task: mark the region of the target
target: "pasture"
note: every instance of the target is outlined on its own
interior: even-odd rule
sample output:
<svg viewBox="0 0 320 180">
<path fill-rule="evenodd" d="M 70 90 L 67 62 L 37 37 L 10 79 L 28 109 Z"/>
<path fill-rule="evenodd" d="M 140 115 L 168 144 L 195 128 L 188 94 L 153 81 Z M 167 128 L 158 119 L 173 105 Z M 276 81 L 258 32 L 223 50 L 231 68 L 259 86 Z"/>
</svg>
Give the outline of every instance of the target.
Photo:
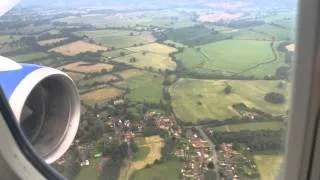
<svg viewBox="0 0 320 180">
<path fill-rule="evenodd" d="M 163 85 L 162 85 L 164 78 L 160 75 L 155 73 L 145 72 L 140 75 L 132 77 L 125 81 L 120 82 L 115 84 L 121 87 L 130 89 L 130 92 L 124 97 L 128 98 L 133 101 L 143 102 L 144 101 L 148 102 L 159 103 L 160 100 L 163 100 Z"/>
<path fill-rule="evenodd" d="M 143 69 L 151 67 L 154 70 L 167 70 L 165 69 L 173 70 L 176 68 L 176 64 L 168 55 L 149 53 L 144 54 L 140 53 L 134 53 L 121 57 L 119 57 L 112 60 L 118 62 L 119 62 L 134 66 L 134 67 Z M 134 61 L 131 60 L 135 59 L 134 60 Z"/>
<path fill-rule="evenodd" d="M 204 45 L 205 44 L 210 43 L 228 38 L 232 38 L 230 33 L 221 33 L 215 32 L 208 28 L 203 25 L 194 25 L 196 26 L 181 28 L 177 29 L 173 29 L 166 32 L 166 37 L 167 35 L 168 40 L 170 40 L 190 46 Z"/>
<path fill-rule="evenodd" d="M 64 65 L 66 66 L 61 66 L 59 69 L 67 71 L 77 72 L 82 73 L 90 73 L 101 72 L 102 70 L 111 71 L 112 71 L 114 66 L 110 64 L 102 63 L 95 63 L 93 64 L 88 62 L 82 61 L 78 61 L 80 62 L 75 62 L 70 64 Z"/>
<path fill-rule="evenodd" d="M 267 154 L 258 154 L 253 156 L 259 172 L 260 174 L 260 179 L 263 180 L 267 180 L 276 179 L 278 176 L 281 169 L 281 165 L 283 161 L 283 156 L 279 155 Z"/>
<path fill-rule="evenodd" d="M 134 46 L 135 44 L 138 45 L 142 43 L 149 43 L 155 41 L 155 39 L 151 33 L 149 32 L 139 32 L 124 30 L 96 30 L 94 31 L 81 31 L 74 33 L 77 35 L 81 36 L 86 35 L 91 38 L 107 47 L 110 47 L 121 48 Z"/>
<path fill-rule="evenodd" d="M 141 170 L 135 172 L 130 178 L 130 180 L 148 180 L 152 179 L 163 180 L 167 180 L 169 176 L 170 178 L 170 180 L 180 180 L 180 170 L 183 164 L 177 160 L 173 160 L 165 162 L 155 165 L 153 165 L 149 168 L 145 168 Z"/>
<path fill-rule="evenodd" d="M 115 88 L 109 87 L 105 88 L 104 88 L 96 90 L 86 93 L 82 95 L 81 96 L 81 100 L 83 100 L 85 104 L 93 106 L 93 105 L 98 104 L 103 104 L 107 102 L 109 100 L 118 96 L 122 95 L 123 91 Z"/>
<path fill-rule="evenodd" d="M 69 72 L 65 72 L 75 81 L 77 81 L 83 78 L 84 78 L 85 75 L 81 73 Z"/>
<path fill-rule="evenodd" d="M 122 54 L 125 55 L 131 54 L 132 52 L 125 49 L 116 49 L 118 50 L 110 51 L 102 53 L 102 56 L 106 57 L 104 58 L 110 58 L 108 57 L 112 58 L 116 58 L 121 56 Z"/>
<path fill-rule="evenodd" d="M 233 104 L 239 103 L 243 103 L 250 107 L 254 107 L 268 113 L 276 115 L 284 114 L 288 108 L 287 104 L 278 104 L 278 105 L 269 103 L 264 100 L 265 95 L 270 92 L 278 92 L 287 95 L 287 89 L 280 89 L 276 86 L 280 81 L 266 81 L 262 80 L 252 81 L 230 80 L 203 80 L 181 79 L 169 88 L 169 91 L 171 95 L 173 109 L 177 117 L 183 121 L 197 123 L 205 119 L 223 120 L 235 116 L 240 116 L 232 107 Z M 223 91 L 226 85 L 230 85 L 232 89 L 231 93 L 227 95 Z"/>
<path fill-rule="evenodd" d="M 271 48 L 271 42 L 266 41 L 244 40 L 225 40 L 214 43 L 208 44 L 194 48 L 187 48 L 181 53 L 176 54 L 177 60 L 181 62 L 187 69 L 192 70 L 195 68 L 206 70 L 223 72 L 232 73 L 238 73 L 256 65 L 270 61 L 275 58 Z"/>
<path fill-rule="evenodd" d="M 66 40 L 68 38 L 54 38 L 56 39 L 52 39 L 39 41 L 37 43 L 42 46 L 48 45 L 59 42 L 63 40 Z"/>
<path fill-rule="evenodd" d="M 64 45 L 50 49 L 49 52 L 55 52 L 60 53 L 67 56 L 73 56 L 79 54 L 79 53 L 90 52 L 104 51 L 108 50 L 108 48 L 101 46 L 93 44 L 83 41 L 77 41 Z"/>
<path fill-rule="evenodd" d="M 118 75 L 119 75 L 125 80 L 127 80 L 133 77 L 141 75 L 145 72 L 144 71 L 135 69 L 130 69 L 128 70 L 123 71 L 114 73 Z"/>
<path fill-rule="evenodd" d="M 273 122 L 261 122 L 249 123 L 239 124 L 229 125 L 219 126 L 211 128 L 215 133 L 215 131 L 224 132 L 238 132 L 244 130 L 254 131 L 265 130 L 274 130 L 276 131 L 281 129 L 282 127 L 282 123 L 277 121 Z"/>
<path fill-rule="evenodd" d="M 268 24 L 263 24 L 265 25 L 256 26 L 251 29 L 254 31 L 266 35 L 270 36 L 270 38 L 277 40 L 288 40 L 293 39 L 293 32 L 292 32 L 288 30 L 274 25 Z"/>
<path fill-rule="evenodd" d="M 143 53 L 143 52 L 155 54 L 164 55 L 169 55 L 169 54 L 177 51 L 178 50 L 172 47 L 157 43 L 153 43 L 151 44 L 147 44 L 142 46 L 126 48 L 130 51 L 132 51 L 138 53 Z"/>
<path fill-rule="evenodd" d="M 24 62 L 40 59 L 46 58 L 46 57 L 50 55 L 44 52 L 29 52 L 31 53 L 19 54 L 21 55 L 10 56 L 10 58 L 18 62 Z"/>
</svg>

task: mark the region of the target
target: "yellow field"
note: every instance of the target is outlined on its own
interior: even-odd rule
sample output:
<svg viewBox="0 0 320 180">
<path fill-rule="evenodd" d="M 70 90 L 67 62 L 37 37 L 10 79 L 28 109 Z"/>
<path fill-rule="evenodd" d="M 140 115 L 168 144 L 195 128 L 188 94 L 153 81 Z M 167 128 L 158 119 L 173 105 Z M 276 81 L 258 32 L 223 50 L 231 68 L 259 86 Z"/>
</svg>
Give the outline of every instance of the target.
<svg viewBox="0 0 320 180">
<path fill-rule="evenodd" d="M 99 72 L 104 69 L 108 71 L 110 71 L 112 70 L 114 66 L 109 64 L 101 63 L 91 64 L 87 62 L 81 61 L 73 63 L 63 66 L 62 66 L 58 69 L 66 70 L 83 73 L 90 73 Z"/>
<path fill-rule="evenodd" d="M 130 69 L 128 70 L 122 71 L 119 73 L 115 73 L 121 76 L 124 80 L 127 80 L 133 77 L 143 74 L 144 72 L 140 70 L 134 69 Z"/>
<path fill-rule="evenodd" d="M 65 45 L 54 48 L 49 50 L 49 52 L 55 52 L 60 53 L 67 56 L 72 56 L 76 55 L 80 53 L 87 52 L 96 52 L 100 50 L 105 51 L 109 48 L 103 47 L 105 46 L 100 46 L 93 44 L 88 43 L 84 41 L 77 41 Z"/>
<path fill-rule="evenodd" d="M 38 41 L 37 43 L 42 46 L 55 43 L 63 40 L 66 40 L 68 38 L 58 38 L 54 39 L 50 39 L 48 40 Z"/>
<path fill-rule="evenodd" d="M 120 175 L 119 180 L 128 180 L 134 171 L 142 169 L 148 164 L 152 164 L 156 159 L 160 160 L 161 156 L 161 150 L 164 145 L 164 143 L 163 139 L 159 136 L 151 136 L 145 138 L 145 144 L 140 145 L 142 148 L 142 146 L 146 146 L 150 148 L 150 151 L 146 158 L 142 161 L 133 161 L 127 162 L 126 167 L 123 168 Z"/>
<path fill-rule="evenodd" d="M 136 52 L 140 52 L 140 53 L 144 52 L 156 54 L 168 55 L 173 52 L 175 52 L 178 50 L 172 47 L 157 43 L 151 43 L 153 44 L 142 45 L 144 46 L 133 47 L 127 48 L 128 50 Z"/>
<path fill-rule="evenodd" d="M 83 100 L 85 104 L 91 105 L 98 104 L 102 104 L 111 99 L 121 95 L 124 92 L 120 90 L 115 88 L 104 88 L 98 90 L 92 91 L 88 93 L 81 95 L 81 100 Z"/>
<path fill-rule="evenodd" d="M 276 178 L 278 175 L 281 168 L 280 167 L 283 160 L 283 157 L 280 155 L 254 155 L 254 159 L 258 169 L 261 176 L 261 180 L 269 180 L 276 179 Z"/>
</svg>

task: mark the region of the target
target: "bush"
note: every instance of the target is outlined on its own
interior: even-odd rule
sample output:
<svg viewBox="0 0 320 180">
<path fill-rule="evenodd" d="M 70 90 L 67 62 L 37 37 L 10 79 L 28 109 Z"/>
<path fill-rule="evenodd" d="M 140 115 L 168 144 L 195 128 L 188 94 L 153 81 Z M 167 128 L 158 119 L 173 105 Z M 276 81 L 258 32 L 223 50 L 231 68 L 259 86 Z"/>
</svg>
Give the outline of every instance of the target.
<svg viewBox="0 0 320 180">
<path fill-rule="evenodd" d="M 281 104 L 285 102 L 285 98 L 283 94 L 278 93 L 274 92 L 270 92 L 272 93 L 268 93 L 264 98 L 265 100 L 266 101 L 270 103 L 277 104 Z"/>
<path fill-rule="evenodd" d="M 224 88 L 223 92 L 226 94 L 230 94 L 232 89 L 233 88 L 229 85 L 228 85 Z"/>
</svg>

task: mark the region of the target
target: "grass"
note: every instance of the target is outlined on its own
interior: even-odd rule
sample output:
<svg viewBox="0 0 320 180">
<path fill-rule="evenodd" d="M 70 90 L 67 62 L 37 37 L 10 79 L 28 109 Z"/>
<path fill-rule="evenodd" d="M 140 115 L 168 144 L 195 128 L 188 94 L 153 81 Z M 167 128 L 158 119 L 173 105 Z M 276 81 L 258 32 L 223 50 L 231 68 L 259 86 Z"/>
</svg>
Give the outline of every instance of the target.
<svg viewBox="0 0 320 180">
<path fill-rule="evenodd" d="M 94 180 L 98 179 L 98 178 L 100 174 L 99 166 L 100 160 L 101 159 L 91 159 L 90 161 L 90 165 L 88 166 L 82 167 L 80 173 L 76 176 L 75 180 L 83 180 L 94 179 Z"/>
<path fill-rule="evenodd" d="M 114 88 L 102 88 L 104 89 L 95 90 L 82 95 L 81 96 L 81 100 L 83 100 L 85 104 L 89 105 L 102 104 L 106 103 L 109 100 L 116 97 L 121 95 L 123 92 L 124 91 Z"/>
<path fill-rule="evenodd" d="M 160 100 L 163 100 L 163 88 L 162 83 L 164 79 L 161 75 L 154 73 L 146 72 L 142 74 L 129 79 L 126 81 L 121 82 L 116 85 L 118 85 L 124 88 L 125 88 L 129 87 L 130 91 L 125 97 L 128 98 L 133 101 L 143 102 L 144 101 L 156 103 L 159 103 Z"/>
<path fill-rule="evenodd" d="M 282 126 L 282 123 L 277 121 L 275 122 L 265 122 L 247 123 L 243 124 L 229 125 L 214 127 L 212 129 L 213 131 L 226 132 L 238 132 L 244 130 L 256 131 L 268 129 L 269 130 L 280 130 Z"/>
<path fill-rule="evenodd" d="M 176 46 L 177 48 L 182 47 L 184 48 L 187 47 L 186 45 L 179 43 L 176 42 L 171 40 L 167 40 L 162 43 L 167 44 L 172 44 Z"/>
<path fill-rule="evenodd" d="M 10 42 L 14 40 L 18 40 L 20 37 L 21 36 L 7 35 L 0 35 L 0 44 L 7 42 Z"/>
<path fill-rule="evenodd" d="M 166 33 L 167 38 L 178 43 L 184 44 L 190 46 L 202 45 L 213 42 L 217 41 L 222 40 L 228 37 L 231 37 L 231 33 L 215 33 L 210 29 L 206 28 L 205 26 L 201 26 L 197 25 L 197 26 L 188 27 L 176 29 L 171 30 Z"/>
<path fill-rule="evenodd" d="M 123 63 L 134 66 L 135 67 L 145 69 L 143 68 L 148 68 L 150 67 L 155 70 L 167 70 L 165 69 L 173 70 L 176 68 L 176 64 L 168 55 L 151 53 L 147 53 L 144 55 L 141 53 L 134 53 L 126 56 L 120 57 L 113 59 L 114 61 Z M 134 58 L 137 60 L 135 62 L 129 61 Z"/>
<path fill-rule="evenodd" d="M 145 52 L 154 54 L 165 55 L 169 55 L 171 53 L 176 52 L 176 49 L 162 44 L 156 43 L 151 43 L 153 44 L 149 44 L 141 46 L 128 48 L 127 49 L 134 52 L 138 52 L 142 53 Z"/>
<path fill-rule="evenodd" d="M 269 154 L 271 155 L 254 155 L 254 160 L 257 166 L 258 170 L 260 174 L 260 179 L 263 180 L 267 180 L 276 179 L 276 178 L 278 175 L 281 168 L 280 167 L 283 160 L 283 157 L 280 155 L 273 155 Z"/>
<path fill-rule="evenodd" d="M 40 59 L 44 58 L 48 56 L 48 54 L 43 52 L 31 52 L 33 53 L 29 53 L 13 56 L 9 57 L 18 62 L 23 62 L 30 61 L 38 59 Z"/>
<path fill-rule="evenodd" d="M 182 163 L 177 160 L 172 160 L 160 164 L 154 165 L 149 168 L 147 168 L 140 170 L 136 172 L 131 176 L 130 180 L 148 180 L 152 179 L 157 180 L 167 180 L 169 176 L 170 178 L 170 180 L 177 180 L 181 179 L 180 176 L 180 168 L 182 167 Z"/>
<path fill-rule="evenodd" d="M 271 37 L 269 38 L 274 38 L 276 40 L 289 40 L 293 38 L 293 32 L 289 31 L 290 30 L 285 29 L 272 25 L 268 24 L 264 24 L 264 25 L 253 27 L 252 30 L 257 32 L 262 33 L 265 35 L 267 35 Z"/>
<path fill-rule="evenodd" d="M 123 30 L 98 30 L 94 31 L 80 31 L 75 33 L 80 36 L 86 35 L 98 42 L 102 43 L 104 46 L 111 47 L 119 48 L 130 47 L 136 44 L 138 45 L 142 43 L 147 43 L 155 41 L 155 39 L 150 32 L 138 32 Z M 133 33 L 132 37 L 129 33 Z"/>
<path fill-rule="evenodd" d="M 141 75 L 145 72 L 140 70 L 134 69 L 130 69 L 128 70 L 127 70 L 115 73 L 116 74 L 120 75 L 124 80 L 127 80 L 133 77 Z"/>
<path fill-rule="evenodd" d="M 136 161 L 141 161 L 145 159 L 149 153 L 150 151 L 150 147 L 139 147 L 138 151 L 134 156 L 133 160 Z"/>
<path fill-rule="evenodd" d="M 272 40 L 270 36 L 271 35 L 259 33 L 251 30 L 249 29 L 242 29 L 240 30 L 233 35 L 233 39 L 244 40 L 267 40 L 271 41 Z"/>
<path fill-rule="evenodd" d="M 171 96 L 173 109 L 178 118 L 184 121 L 196 123 L 205 119 L 211 119 L 222 120 L 236 116 L 240 116 L 232 107 L 233 104 L 239 103 L 243 103 L 250 107 L 254 107 L 263 111 L 276 115 L 283 114 L 288 109 L 287 104 L 276 105 L 269 103 L 264 100 L 264 96 L 268 93 L 273 91 L 282 93 L 287 95 L 287 89 L 281 89 L 277 88 L 278 81 L 266 81 L 262 80 L 254 81 L 226 80 L 204 80 L 182 79 L 169 88 Z M 228 83 L 232 88 L 232 94 L 226 95 L 223 91 Z"/>
<path fill-rule="evenodd" d="M 106 47 L 100 46 L 83 41 L 76 41 L 74 42 L 60 46 L 50 49 L 49 52 L 55 52 L 60 53 L 67 56 L 72 56 L 76 55 L 80 53 L 89 52 L 106 51 L 107 49 Z"/>
<path fill-rule="evenodd" d="M 66 40 L 68 38 L 55 38 L 57 39 L 53 39 L 38 41 L 37 43 L 42 46 L 51 44 L 59 42 L 63 40 Z"/>
<path fill-rule="evenodd" d="M 237 73 L 254 66 L 260 63 L 263 63 L 272 60 L 274 57 L 272 50 L 270 46 L 271 42 L 266 41 L 244 40 L 225 40 L 214 43 L 208 44 L 194 48 L 190 49 L 190 48 L 185 49 L 183 52 L 176 55 L 177 60 L 183 63 L 186 68 L 192 70 L 197 67 L 197 68 L 207 70 L 233 73 Z M 198 51 L 197 48 L 201 48 Z"/>
<path fill-rule="evenodd" d="M 103 56 L 107 58 L 109 57 L 114 58 L 116 58 L 121 56 L 121 53 L 125 53 L 123 54 L 126 55 L 133 53 L 125 49 L 118 49 L 116 50 L 102 53 L 102 57 Z"/>
</svg>

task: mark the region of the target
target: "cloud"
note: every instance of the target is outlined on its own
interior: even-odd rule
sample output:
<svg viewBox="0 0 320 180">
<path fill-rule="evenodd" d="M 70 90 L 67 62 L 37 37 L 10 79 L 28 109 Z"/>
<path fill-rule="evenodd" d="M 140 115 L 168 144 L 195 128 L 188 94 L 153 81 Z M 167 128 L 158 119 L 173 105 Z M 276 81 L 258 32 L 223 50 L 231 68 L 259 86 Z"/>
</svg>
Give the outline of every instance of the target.
<svg viewBox="0 0 320 180">
<path fill-rule="evenodd" d="M 0 16 L 1 16 L 7 12 L 12 8 L 18 3 L 21 1 L 19 0 L 0 0 Z"/>
</svg>

